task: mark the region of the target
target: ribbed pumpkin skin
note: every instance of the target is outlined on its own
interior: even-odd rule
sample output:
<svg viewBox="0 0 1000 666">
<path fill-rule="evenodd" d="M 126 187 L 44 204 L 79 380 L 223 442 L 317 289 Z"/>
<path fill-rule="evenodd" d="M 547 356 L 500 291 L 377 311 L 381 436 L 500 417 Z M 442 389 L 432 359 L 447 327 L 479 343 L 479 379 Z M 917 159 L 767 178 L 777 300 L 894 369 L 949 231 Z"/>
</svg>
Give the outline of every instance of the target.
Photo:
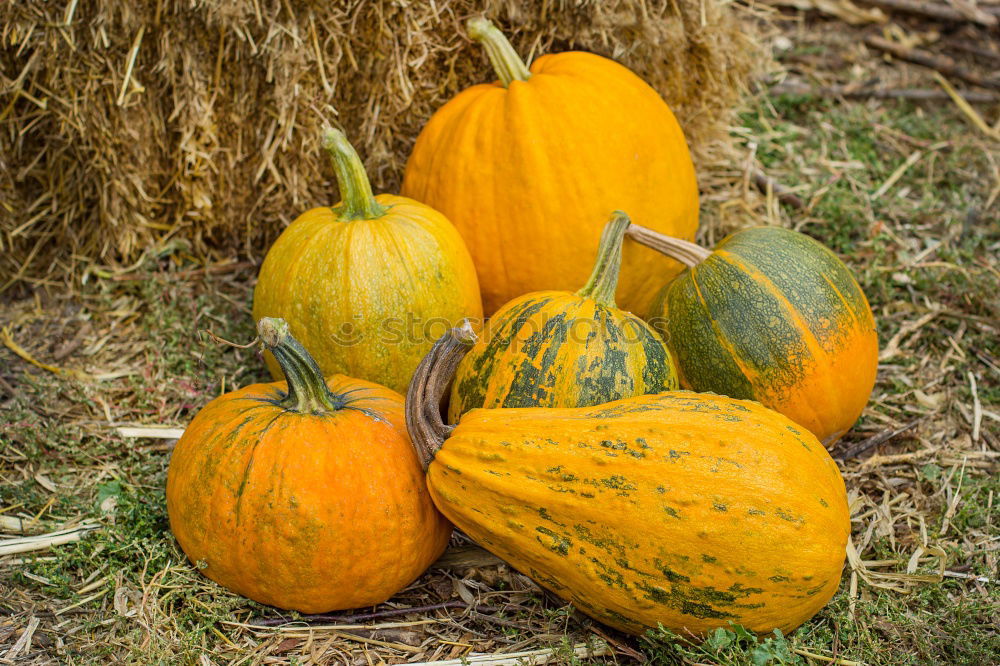
<svg viewBox="0 0 1000 666">
<path fill-rule="evenodd" d="M 285 382 L 252 385 L 216 398 L 197 414 L 172 453 L 167 484 L 167 504 L 171 527 L 186 555 L 210 578 L 251 600 L 308 614 L 380 604 L 421 574 L 444 550 L 452 528 L 435 509 L 425 488 L 422 470 L 405 429 L 401 395 L 368 382 L 335 375 L 327 381 L 331 391 L 348 399 L 347 406 L 332 414 L 318 415 L 290 412 L 275 403 L 285 397 Z"/>
<path fill-rule="evenodd" d="M 661 291 L 647 317 L 674 351 L 683 387 L 760 401 L 810 430 L 828 447 L 852 427 L 866 405 L 875 382 L 878 358 L 877 330 L 869 304 L 847 267 L 828 249 L 806 235 L 774 226 L 742 230 L 721 241 L 706 260 L 678 276 Z"/>
<path fill-rule="evenodd" d="M 344 374 L 363 378 L 404 392 L 414 369 L 437 337 L 466 317 L 483 317 L 475 268 L 459 234 L 444 216 L 433 209 L 404 197 L 382 194 L 374 199 L 390 209 L 383 217 L 342 221 L 333 208 L 315 208 L 298 217 L 281 235 L 266 255 L 254 295 L 253 318 L 278 317 L 287 320 L 295 337 L 312 353 L 325 375 Z M 271 353 L 264 356 L 274 378 L 281 376 Z"/>
<path fill-rule="evenodd" d="M 637 316 L 568 292 L 549 291 L 528 294 L 507 304 L 490 319 L 485 333 L 463 359 L 457 371 L 449 405 L 449 421 L 455 423 L 463 413 L 477 407 L 575 407 L 596 405 L 626 397 L 677 389 L 677 377 L 669 350 L 657 333 Z"/>
<path fill-rule="evenodd" d="M 466 414 L 430 464 L 427 481 L 437 507 L 474 540 L 597 620 L 636 635 L 660 623 L 675 631 L 702 634 L 733 621 L 755 632 L 790 631 L 823 607 L 838 588 L 850 527 L 845 486 L 832 459 L 818 441 L 786 418 L 757 404 L 714 395 L 679 392 L 632 398 L 591 408 L 474 410 Z"/>
<path fill-rule="evenodd" d="M 420 133 L 406 167 L 402 193 L 440 210 L 461 231 L 478 269 L 485 311 L 488 315 L 513 298 L 536 290 L 575 290 L 588 276 L 592 252 L 607 216 L 615 209 L 625 210 L 635 222 L 676 237 L 692 239 L 698 224 L 698 195 L 694 171 L 685 138 L 672 112 L 657 93 L 630 70 L 612 61 L 590 53 L 568 52 L 540 57 L 530 66 L 531 78 L 502 87 L 499 82 L 469 87 L 438 110 Z M 629 311 L 644 313 L 664 274 L 679 273 L 680 265 L 651 250 L 631 244 L 626 248 L 617 304 Z"/>
</svg>

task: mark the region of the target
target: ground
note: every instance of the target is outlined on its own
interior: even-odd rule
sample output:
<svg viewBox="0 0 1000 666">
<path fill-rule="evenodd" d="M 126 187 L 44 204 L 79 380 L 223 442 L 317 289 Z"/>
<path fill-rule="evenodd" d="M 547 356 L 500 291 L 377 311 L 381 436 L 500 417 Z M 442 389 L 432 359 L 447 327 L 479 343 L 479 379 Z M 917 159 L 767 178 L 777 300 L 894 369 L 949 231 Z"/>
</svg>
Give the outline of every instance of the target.
<svg viewBox="0 0 1000 666">
<path fill-rule="evenodd" d="M 244 343 L 253 338 L 249 308 L 256 267 L 251 260 L 203 267 L 180 248 L 127 269 L 96 267 L 70 290 L 40 289 L 30 298 L 0 305 L 0 530 L 9 538 L 79 527 L 78 540 L 22 553 L 0 553 L 0 663 L 400 663 L 556 647 L 554 663 L 749 663 L 982 664 L 1000 661 L 1000 588 L 998 584 L 1000 477 L 1000 222 L 1000 144 L 949 99 L 928 103 L 843 99 L 811 93 L 779 93 L 802 81 L 826 85 L 878 80 L 878 86 L 940 88 L 924 69 L 879 59 L 859 43 L 863 32 L 815 18 L 783 22 L 780 58 L 789 80 L 751 95 L 733 131 L 741 140 L 741 158 L 727 156 L 705 171 L 702 240 L 709 245 L 735 226 L 755 221 L 790 225 L 828 244 L 851 266 L 872 303 L 882 348 L 876 389 L 858 425 L 835 447 L 852 501 L 852 543 L 840 590 L 825 610 L 789 636 L 752 637 L 734 627 L 701 643 L 659 632 L 637 640 L 600 628 L 541 592 L 528 579 L 465 543 L 388 604 L 314 625 L 260 626 L 279 612 L 235 596 L 205 579 L 184 557 L 168 529 L 164 500 L 165 475 L 174 439 L 126 438 L 117 425 L 183 426 L 214 395 L 267 377 L 255 351 L 217 344 L 199 330 Z M 763 171 L 803 199 L 801 210 L 753 190 L 750 167 L 755 157 Z M 591 644 L 603 657 L 574 657 L 579 644 Z M 998 106 L 976 105 L 987 121 L 996 122 Z M 35 367 L 14 353 L 17 347 L 49 368 Z M 435 605 L 420 612 L 392 614 L 391 609 Z"/>
</svg>

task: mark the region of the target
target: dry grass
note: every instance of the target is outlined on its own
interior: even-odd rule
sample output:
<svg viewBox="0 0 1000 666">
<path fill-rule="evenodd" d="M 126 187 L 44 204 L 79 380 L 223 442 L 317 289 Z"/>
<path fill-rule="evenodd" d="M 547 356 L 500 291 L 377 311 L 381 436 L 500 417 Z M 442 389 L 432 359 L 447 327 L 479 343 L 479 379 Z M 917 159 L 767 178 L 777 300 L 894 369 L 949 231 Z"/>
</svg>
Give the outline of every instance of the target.
<svg viewBox="0 0 1000 666">
<path fill-rule="evenodd" d="M 766 64 L 747 24 L 737 20 L 740 12 L 718 0 L 617 0 L 602 2 L 546 2 L 541 12 L 515 0 L 410 2 L 294 3 L 283 0 L 209 1 L 159 0 L 52 3 L 37 1 L 0 3 L 0 293 L 19 285 L 22 296 L 30 285 L 53 285 L 84 276 L 93 263 L 120 266 L 163 251 L 214 259 L 236 252 L 255 259 L 299 212 L 337 196 L 317 138 L 321 123 L 341 124 L 364 157 L 377 190 L 395 192 L 414 138 L 431 113 L 459 90 L 493 78 L 483 54 L 464 35 L 464 19 L 480 12 L 499 20 L 523 55 L 580 47 L 611 56 L 638 72 L 664 95 L 678 113 L 698 157 L 731 142 L 726 129 L 741 88 Z"/>
<path fill-rule="evenodd" d="M 167 529 L 162 490 L 172 439 L 123 437 L 119 426 L 183 426 L 214 394 L 267 376 L 254 352 L 198 341 L 197 330 L 207 328 L 232 341 L 253 338 L 248 308 L 256 267 L 246 263 L 199 264 L 178 247 L 168 247 L 138 268 L 101 271 L 75 291 L 36 289 L 30 297 L 0 306 L 0 325 L 29 358 L 67 372 L 40 369 L 0 344 L 0 531 L 7 537 L 50 534 L 46 549 L 0 555 L 0 663 L 395 663 L 547 649 L 553 663 L 828 663 L 835 658 L 870 664 L 986 664 L 1000 655 L 1000 517 L 1000 241 L 1000 147 L 950 100 L 920 105 L 888 100 L 846 101 L 815 95 L 761 93 L 748 101 L 733 128 L 740 157 L 705 171 L 703 241 L 711 243 L 732 227 L 760 220 L 799 228 L 832 246 L 852 266 L 868 295 L 879 323 L 882 352 L 877 386 L 861 421 L 837 448 L 852 500 L 852 548 L 841 588 L 828 607 L 791 636 L 758 640 L 727 633 L 698 646 L 661 634 L 637 641 L 600 628 L 540 591 L 527 578 L 460 542 L 440 564 L 386 604 L 311 626 L 260 626 L 260 621 L 280 614 L 223 591 L 189 566 Z M 928 71 L 871 56 L 861 38 L 870 30 L 796 15 L 782 20 L 780 50 L 788 81 L 814 86 L 848 85 L 875 80 L 881 87 L 932 88 L 936 82 Z M 753 188 L 752 171 L 759 166 L 802 199 L 806 208 L 796 212 Z M 55 546 L 51 533 L 88 524 L 100 526 L 76 534 L 80 539 Z M 974 107 L 990 127 L 998 121 L 1000 107 L 979 104 Z M 573 645 L 604 651 L 607 640 L 612 654 L 587 659 L 574 654 Z M 926 25 L 901 21 L 896 29 L 926 36 Z M 392 610 L 437 605 L 435 609 L 388 615 Z"/>
</svg>

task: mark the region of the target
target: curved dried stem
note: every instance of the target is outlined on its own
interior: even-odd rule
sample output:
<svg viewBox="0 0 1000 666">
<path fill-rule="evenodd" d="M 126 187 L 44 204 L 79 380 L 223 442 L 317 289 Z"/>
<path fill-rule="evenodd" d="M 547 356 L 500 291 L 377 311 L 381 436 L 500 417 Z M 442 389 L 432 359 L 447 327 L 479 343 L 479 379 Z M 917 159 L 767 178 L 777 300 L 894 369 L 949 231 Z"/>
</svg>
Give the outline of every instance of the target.
<svg viewBox="0 0 1000 666">
<path fill-rule="evenodd" d="M 451 329 L 435 343 L 416 369 L 407 391 L 405 411 L 406 425 L 413 445 L 425 470 L 437 451 L 454 428 L 444 422 L 440 409 L 441 400 L 448 388 L 460 362 L 477 338 L 467 319 L 461 326 Z"/>
<path fill-rule="evenodd" d="M 626 232 L 627 236 L 637 242 L 676 260 L 688 267 L 693 267 L 705 260 L 711 255 L 711 251 L 704 248 L 694 243 L 665 235 L 648 228 L 632 223 Z"/>
</svg>

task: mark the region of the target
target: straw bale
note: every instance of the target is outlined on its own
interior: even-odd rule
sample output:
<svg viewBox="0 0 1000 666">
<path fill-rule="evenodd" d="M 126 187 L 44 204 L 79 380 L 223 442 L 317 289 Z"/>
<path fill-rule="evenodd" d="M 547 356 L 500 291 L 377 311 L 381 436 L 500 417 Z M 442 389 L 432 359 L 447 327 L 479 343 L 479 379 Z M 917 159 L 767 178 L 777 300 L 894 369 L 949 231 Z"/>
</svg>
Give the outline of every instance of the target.
<svg viewBox="0 0 1000 666">
<path fill-rule="evenodd" d="M 342 126 L 364 156 L 377 190 L 395 191 L 413 139 L 434 110 L 463 87 L 492 78 L 486 58 L 464 35 L 464 19 L 481 13 L 496 19 L 521 53 L 533 55 L 572 48 L 590 50 L 615 58 L 641 75 L 663 94 L 681 119 L 697 156 L 722 139 L 743 86 L 766 61 L 740 8 L 720 0 L 548 0 L 544 1 L 480 0 L 307 2 L 290 0 L 67 0 L 63 2 L 25 0 L 0 6 L 0 292 L 19 284 L 60 284 L 93 265 L 122 266 L 141 258 L 169 253 L 203 259 L 236 253 L 255 260 L 294 217 L 306 208 L 336 199 L 336 189 L 315 136 L 324 121 Z"/>
</svg>

